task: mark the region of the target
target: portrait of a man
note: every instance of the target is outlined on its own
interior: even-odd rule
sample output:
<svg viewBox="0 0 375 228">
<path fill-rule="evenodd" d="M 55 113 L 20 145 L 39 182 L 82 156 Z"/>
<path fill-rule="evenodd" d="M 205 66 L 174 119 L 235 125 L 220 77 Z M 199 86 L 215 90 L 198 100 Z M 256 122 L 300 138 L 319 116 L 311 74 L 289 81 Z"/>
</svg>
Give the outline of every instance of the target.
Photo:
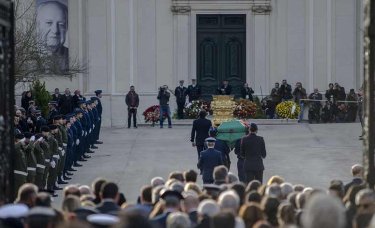
<svg viewBox="0 0 375 228">
<path fill-rule="evenodd" d="M 67 0 L 37 0 L 36 4 L 37 10 L 37 14 L 36 18 L 37 24 L 37 33 L 44 50 L 45 50 L 47 54 L 53 56 L 54 61 L 59 69 L 59 70 L 63 72 L 68 70 L 69 64 L 69 50 L 66 44 L 66 37 L 68 29 L 68 6 Z"/>
</svg>

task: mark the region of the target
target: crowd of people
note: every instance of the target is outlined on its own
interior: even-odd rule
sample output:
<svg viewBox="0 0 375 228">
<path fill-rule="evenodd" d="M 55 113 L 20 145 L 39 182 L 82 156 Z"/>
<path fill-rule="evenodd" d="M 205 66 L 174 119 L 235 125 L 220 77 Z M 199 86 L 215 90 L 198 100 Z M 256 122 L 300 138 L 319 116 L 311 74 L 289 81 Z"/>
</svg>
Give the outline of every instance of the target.
<svg viewBox="0 0 375 228">
<path fill-rule="evenodd" d="M 48 104 L 48 113 L 43 116 L 42 111 L 33 98 L 31 91 L 24 92 L 21 102 L 21 107 L 16 106 L 14 120 L 15 130 L 14 134 L 15 136 L 14 173 L 14 191 L 17 191 L 24 183 L 33 183 L 40 189 L 50 192 L 52 196 L 58 196 L 54 191 L 63 189 L 58 184 L 67 184 L 73 174 L 77 171 L 77 167 L 81 167 L 83 162 L 90 158 L 90 153 L 94 153 L 93 149 L 97 149 L 96 144 L 103 144 L 99 139 L 101 124 L 102 107 L 100 98 L 102 91 L 100 90 L 95 91 L 96 96 L 87 99 L 81 95 L 79 90 L 75 91 L 73 97 L 70 92 L 67 88 L 62 96 L 57 88 L 54 93 L 51 100 Z"/>
<path fill-rule="evenodd" d="M 50 195 L 45 192 L 41 192 L 35 184 L 28 183 L 21 186 L 14 204 L 10 204 L 0 207 L 0 227 L 55 228 L 91 227 L 152 228 L 246 228 L 296 227 L 313 228 L 346 228 L 353 227 L 358 228 L 375 227 L 375 193 L 373 189 L 366 188 L 366 184 L 363 178 L 364 170 L 361 165 L 353 165 L 352 170 L 353 180 L 346 184 L 339 180 L 332 180 L 327 190 L 315 189 L 299 184 L 294 185 L 286 181 L 281 176 L 273 176 L 264 184 L 256 180 L 251 181 L 246 185 L 238 180 L 237 176 L 229 172 L 225 166 L 216 166 L 213 173 L 214 183 L 201 185 L 197 183 L 197 172 L 193 170 L 188 170 L 184 172 L 175 171 L 169 174 L 168 178 L 154 177 L 139 190 L 139 196 L 136 203 L 129 203 L 117 184 L 111 181 L 101 178 L 94 181 L 91 186 L 83 185 L 69 185 L 64 188 L 62 205 L 53 205 Z"/>
</svg>

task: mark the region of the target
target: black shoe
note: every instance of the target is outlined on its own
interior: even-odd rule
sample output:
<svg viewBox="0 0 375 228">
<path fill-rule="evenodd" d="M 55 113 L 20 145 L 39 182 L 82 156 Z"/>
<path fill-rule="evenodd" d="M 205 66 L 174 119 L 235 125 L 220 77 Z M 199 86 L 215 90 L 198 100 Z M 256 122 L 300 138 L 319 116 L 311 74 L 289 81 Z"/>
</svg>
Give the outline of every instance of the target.
<svg viewBox="0 0 375 228">
<path fill-rule="evenodd" d="M 58 182 L 56 183 L 61 184 L 66 184 L 69 182 L 67 182 L 61 179 L 63 178 L 59 177 L 58 180 Z"/>
<path fill-rule="evenodd" d="M 92 144 L 91 149 L 98 149 L 98 147 L 94 145 L 93 146 Z"/>
<path fill-rule="evenodd" d="M 134 128 L 139 128 L 136 126 L 134 126 Z"/>
<path fill-rule="evenodd" d="M 57 191 L 57 190 L 61 190 L 64 189 L 58 186 L 54 186 L 54 190 Z"/>
<path fill-rule="evenodd" d="M 83 155 L 84 160 L 85 159 L 90 158 L 92 157 L 88 155 Z"/>
<path fill-rule="evenodd" d="M 128 126 L 128 129 L 130 129 L 130 126 Z"/>
<path fill-rule="evenodd" d="M 93 144 L 103 144 L 103 142 L 101 141 L 97 141 Z"/>
<path fill-rule="evenodd" d="M 76 162 L 73 166 L 76 167 L 82 167 L 82 164 L 80 164 Z M 77 171 L 76 169 L 75 171 Z M 74 170 L 74 169 L 73 168 L 73 170 Z"/>
<path fill-rule="evenodd" d="M 90 150 L 89 150 L 85 153 L 96 153 L 94 151 Z"/>
<path fill-rule="evenodd" d="M 77 161 L 86 162 L 87 160 L 83 158 L 82 158 Z"/>
<path fill-rule="evenodd" d="M 63 176 L 64 180 L 71 180 L 73 178 L 68 177 L 67 174 L 63 174 L 65 175 Z"/>
<path fill-rule="evenodd" d="M 65 175 L 68 176 L 72 176 L 73 174 L 74 173 L 66 172 Z"/>
</svg>

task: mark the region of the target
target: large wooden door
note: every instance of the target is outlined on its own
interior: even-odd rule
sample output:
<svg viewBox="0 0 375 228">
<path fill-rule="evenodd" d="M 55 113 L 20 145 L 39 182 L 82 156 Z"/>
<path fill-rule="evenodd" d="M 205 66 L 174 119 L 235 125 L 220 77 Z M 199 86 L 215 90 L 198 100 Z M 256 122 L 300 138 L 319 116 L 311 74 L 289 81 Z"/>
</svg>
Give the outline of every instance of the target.
<svg viewBox="0 0 375 228">
<path fill-rule="evenodd" d="M 205 99 L 210 99 L 211 95 L 215 94 L 218 87 L 224 79 L 227 79 L 233 88 L 233 94 L 238 96 L 243 83 L 246 81 L 246 15 L 231 15 L 227 14 L 215 15 L 197 15 L 197 75 L 198 83 L 202 88 L 202 94 Z"/>
</svg>

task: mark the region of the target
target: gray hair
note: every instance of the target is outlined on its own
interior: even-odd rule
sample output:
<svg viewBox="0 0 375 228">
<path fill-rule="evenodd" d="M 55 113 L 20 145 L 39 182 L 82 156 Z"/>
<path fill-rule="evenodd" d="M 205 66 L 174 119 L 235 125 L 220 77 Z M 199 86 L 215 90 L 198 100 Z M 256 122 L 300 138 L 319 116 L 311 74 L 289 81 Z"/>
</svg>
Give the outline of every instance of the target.
<svg viewBox="0 0 375 228">
<path fill-rule="evenodd" d="M 161 185 L 164 185 L 165 183 L 164 179 L 161 177 L 156 177 L 152 178 L 151 182 L 151 186 L 154 188 Z"/>
<path fill-rule="evenodd" d="M 359 191 L 356 196 L 355 201 L 356 205 L 359 205 L 361 200 L 365 199 L 363 198 L 367 198 L 369 199 L 373 202 L 375 202 L 375 192 L 373 190 L 369 189 L 363 189 Z"/>
<path fill-rule="evenodd" d="M 238 178 L 234 173 L 230 172 L 228 174 L 228 183 L 231 184 L 236 183 L 240 180 Z"/>
<path fill-rule="evenodd" d="M 240 200 L 238 195 L 237 194 L 237 193 L 232 190 L 228 190 L 220 194 L 220 195 L 218 199 L 218 203 L 221 209 L 227 209 L 232 210 L 236 215 L 240 204 Z"/>
<path fill-rule="evenodd" d="M 319 193 L 319 194 L 312 196 L 311 200 L 307 203 L 305 211 L 302 215 L 302 221 L 303 227 L 308 228 L 333 228 L 331 227 L 340 228 L 344 228 L 346 224 L 346 218 L 345 209 L 341 202 L 336 198 L 325 194 Z"/>
<path fill-rule="evenodd" d="M 205 199 L 207 200 L 203 200 L 199 205 L 197 210 L 198 214 L 203 215 L 209 216 L 213 216 L 219 213 L 220 212 L 220 208 L 219 206 L 214 200 L 210 199 Z"/>
<path fill-rule="evenodd" d="M 283 183 L 280 185 L 282 198 L 285 199 L 289 196 L 288 195 L 294 191 L 293 188 L 293 187 L 291 183 L 284 182 L 286 183 Z"/>
<path fill-rule="evenodd" d="M 181 193 L 184 191 L 184 184 L 179 181 L 175 181 L 177 182 L 172 183 L 169 188 L 170 189 L 178 192 Z"/>
<path fill-rule="evenodd" d="M 274 183 L 275 184 L 270 184 L 272 185 L 267 186 L 265 193 L 265 195 L 271 197 L 281 199 L 282 195 L 282 191 L 280 186 L 278 184 Z"/>
<path fill-rule="evenodd" d="M 160 198 L 160 193 L 163 189 L 167 189 L 163 186 L 158 186 L 154 188 L 153 187 L 152 194 L 152 203 L 154 204 L 158 202 Z"/>
<path fill-rule="evenodd" d="M 174 212 L 170 214 L 169 215 L 167 219 L 167 228 L 189 228 L 191 227 L 191 223 L 189 218 L 187 215 L 187 214 L 179 212 Z"/>
</svg>

